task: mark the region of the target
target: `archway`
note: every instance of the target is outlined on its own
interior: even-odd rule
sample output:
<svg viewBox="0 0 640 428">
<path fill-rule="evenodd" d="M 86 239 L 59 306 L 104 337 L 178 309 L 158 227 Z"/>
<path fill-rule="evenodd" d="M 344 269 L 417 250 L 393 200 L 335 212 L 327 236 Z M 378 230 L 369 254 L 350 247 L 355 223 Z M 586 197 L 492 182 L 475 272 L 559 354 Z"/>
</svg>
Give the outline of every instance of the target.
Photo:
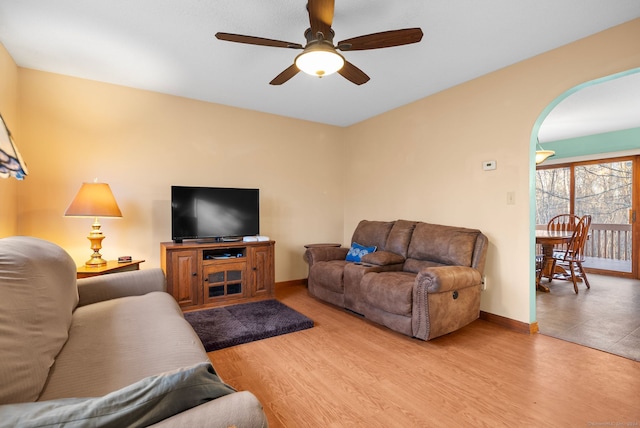
<svg viewBox="0 0 640 428">
<path fill-rule="evenodd" d="M 640 68 L 636 68 L 627 71 L 589 81 L 576 86 L 566 91 L 553 100 L 540 114 L 536 120 L 532 129 L 530 140 L 530 154 L 529 183 L 530 205 L 530 219 L 529 217 L 530 228 L 530 322 L 533 326 L 537 321 L 536 308 L 535 264 L 534 256 L 535 252 L 535 208 L 536 200 L 535 196 L 536 188 L 536 181 L 535 152 L 538 145 L 538 135 L 543 122 L 556 106 L 568 97 L 588 87 L 596 85 L 630 75 L 640 73 Z"/>
</svg>

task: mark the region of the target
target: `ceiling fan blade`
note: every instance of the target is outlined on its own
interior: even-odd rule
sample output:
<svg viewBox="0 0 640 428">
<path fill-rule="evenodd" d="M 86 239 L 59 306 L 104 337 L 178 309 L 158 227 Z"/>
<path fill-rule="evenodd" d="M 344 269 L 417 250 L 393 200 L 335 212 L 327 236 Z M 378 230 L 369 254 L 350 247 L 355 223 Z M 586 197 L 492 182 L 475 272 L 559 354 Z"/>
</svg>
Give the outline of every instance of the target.
<svg viewBox="0 0 640 428">
<path fill-rule="evenodd" d="M 369 81 L 370 77 L 357 67 L 351 63 L 345 60 L 344 66 L 337 72 L 341 75 L 348 80 L 357 85 L 361 85 Z"/>
<path fill-rule="evenodd" d="M 300 71 L 294 63 L 282 72 L 271 81 L 269 85 L 280 85 L 286 82 L 293 77 Z"/>
<path fill-rule="evenodd" d="M 334 12 L 334 8 L 335 0 L 308 0 L 307 8 L 309 13 L 310 25 L 314 37 L 318 32 L 322 32 L 325 38 L 329 38 Z"/>
<path fill-rule="evenodd" d="M 344 40 L 339 43 L 337 48 L 341 50 L 363 50 L 383 48 L 410 44 L 419 42 L 423 36 L 423 31 L 419 28 L 407 28 L 409 29 L 394 30 L 370 34 Z"/>
<path fill-rule="evenodd" d="M 256 45 L 275 47 L 292 48 L 299 49 L 303 49 L 303 46 L 301 44 L 257 37 L 227 33 L 218 32 L 215 35 L 216 38 L 220 40 L 234 42 Z"/>
</svg>

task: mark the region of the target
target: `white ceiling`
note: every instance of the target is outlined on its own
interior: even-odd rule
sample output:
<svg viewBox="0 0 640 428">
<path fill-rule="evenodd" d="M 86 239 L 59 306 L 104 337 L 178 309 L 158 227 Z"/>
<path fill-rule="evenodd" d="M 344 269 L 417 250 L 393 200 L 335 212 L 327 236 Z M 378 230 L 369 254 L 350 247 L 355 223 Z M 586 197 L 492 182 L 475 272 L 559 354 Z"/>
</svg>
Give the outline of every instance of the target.
<svg viewBox="0 0 640 428">
<path fill-rule="evenodd" d="M 336 42 L 359 35 L 410 27 L 421 27 L 425 35 L 420 43 L 377 50 L 344 52 L 344 57 L 372 77 L 368 83 L 358 87 L 336 74 L 319 79 L 300 73 L 282 86 L 270 86 L 269 81 L 290 65 L 299 51 L 218 41 L 213 35 L 218 31 L 256 36 L 304 44 L 303 33 L 309 25 L 304 0 L 0 0 L 0 40 L 19 66 L 308 120 L 341 126 L 347 126 L 477 77 L 640 16 L 640 0 L 403 0 L 336 0 L 333 26 Z"/>
<path fill-rule="evenodd" d="M 538 132 L 538 139 L 542 143 L 603 133 L 607 132 L 640 127 L 640 72 L 615 79 L 585 87 L 570 95 L 559 103 L 544 120 Z"/>
</svg>

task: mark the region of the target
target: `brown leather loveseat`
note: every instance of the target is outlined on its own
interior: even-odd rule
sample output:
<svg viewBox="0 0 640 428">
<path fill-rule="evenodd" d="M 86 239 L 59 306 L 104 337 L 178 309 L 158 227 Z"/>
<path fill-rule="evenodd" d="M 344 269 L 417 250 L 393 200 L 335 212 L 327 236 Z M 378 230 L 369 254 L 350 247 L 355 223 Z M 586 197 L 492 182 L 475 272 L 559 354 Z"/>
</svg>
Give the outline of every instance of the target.
<svg viewBox="0 0 640 428">
<path fill-rule="evenodd" d="M 349 248 L 321 246 L 308 248 L 304 257 L 309 264 L 308 288 L 312 296 L 360 314 L 370 320 L 409 336 L 427 340 L 452 332 L 470 323 L 479 317 L 481 282 L 489 239 L 478 230 L 403 220 L 386 222 L 362 220 L 358 225 L 350 242 L 369 247 L 376 247 L 375 251 L 362 256 L 360 262 L 346 261 Z"/>
</svg>

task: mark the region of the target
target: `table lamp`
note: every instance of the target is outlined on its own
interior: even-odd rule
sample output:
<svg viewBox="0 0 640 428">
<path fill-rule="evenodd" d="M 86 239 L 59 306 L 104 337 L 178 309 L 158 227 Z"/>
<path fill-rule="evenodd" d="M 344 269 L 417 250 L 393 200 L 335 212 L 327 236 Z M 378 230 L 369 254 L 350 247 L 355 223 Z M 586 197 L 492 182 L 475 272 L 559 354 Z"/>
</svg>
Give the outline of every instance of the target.
<svg viewBox="0 0 640 428">
<path fill-rule="evenodd" d="M 86 262 L 84 266 L 91 267 L 99 267 L 107 264 L 99 252 L 102 247 L 101 242 L 105 237 L 100 230 L 101 226 L 97 217 L 123 217 L 120 210 L 108 184 L 104 183 L 92 182 L 94 183 L 83 183 L 80 189 L 72 202 L 65 212 L 65 216 L 88 217 L 94 217 L 95 219 L 91 231 L 87 237 L 91 243 L 91 248 L 93 252 L 91 259 Z"/>
</svg>

